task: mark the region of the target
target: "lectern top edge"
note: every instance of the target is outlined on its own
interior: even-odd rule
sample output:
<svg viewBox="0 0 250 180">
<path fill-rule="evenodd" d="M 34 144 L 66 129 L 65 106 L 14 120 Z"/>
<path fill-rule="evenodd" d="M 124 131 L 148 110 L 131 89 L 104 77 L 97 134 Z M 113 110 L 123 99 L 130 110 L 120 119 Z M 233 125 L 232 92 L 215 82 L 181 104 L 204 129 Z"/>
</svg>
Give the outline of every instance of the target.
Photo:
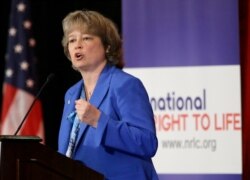
<svg viewBox="0 0 250 180">
<path fill-rule="evenodd" d="M 39 137 L 37 136 L 23 136 L 7 135 L 0 135 L 0 141 L 16 141 L 20 140 L 25 141 L 35 141 L 39 142 L 43 140 Z"/>
</svg>

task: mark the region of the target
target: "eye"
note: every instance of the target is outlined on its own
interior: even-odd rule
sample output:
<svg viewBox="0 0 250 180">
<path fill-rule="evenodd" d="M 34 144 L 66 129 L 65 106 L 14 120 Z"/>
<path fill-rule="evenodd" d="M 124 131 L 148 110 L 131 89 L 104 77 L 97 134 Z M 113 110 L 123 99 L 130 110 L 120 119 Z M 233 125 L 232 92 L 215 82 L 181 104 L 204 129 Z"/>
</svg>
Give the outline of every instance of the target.
<svg viewBox="0 0 250 180">
<path fill-rule="evenodd" d="M 93 37 L 89 36 L 85 36 L 84 38 L 83 36 L 83 41 L 88 41 L 93 39 Z"/>
<path fill-rule="evenodd" d="M 76 41 L 76 39 L 74 38 L 70 38 L 68 41 L 68 43 L 72 43 Z"/>
</svg>

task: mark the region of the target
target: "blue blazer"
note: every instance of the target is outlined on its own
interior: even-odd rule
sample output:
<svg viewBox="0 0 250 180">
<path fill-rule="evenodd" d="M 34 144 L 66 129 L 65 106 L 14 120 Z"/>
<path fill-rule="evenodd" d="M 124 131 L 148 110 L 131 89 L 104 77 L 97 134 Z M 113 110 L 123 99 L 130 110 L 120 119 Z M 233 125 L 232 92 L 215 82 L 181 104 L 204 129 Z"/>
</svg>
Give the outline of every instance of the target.
<svg viewBox="0 0 250 180">
<path fill-rule="evenodd" d="M 97 128 L 92 127 L 84 123 L 81 123 L 79 132 L 76 143 L 73 159 L 81 161 L 85 165 L 96 171 L 102 173 L 105 177 L 105 179 L 116 180 L 156 180 L 158 178 L 151 159 L 156 153 L 158 145 L 155 128 L 154 118 L 148 95 L 141 81 L 135 77 L 113 66 L 106 65 L 99 78 L 94 91 L 89 102 L 100 110 L 101 113 Z M 59 134 L 58 149 L 60 153 L 65 154 L 69 143 L 72 122 L 67 118 L 71 112 L 75 111 L 74 105 L 75 100 L 79 99 L 84 82 L 82 80 L 69 88 L 65 95 L 65 102 Z"/>
</svg>

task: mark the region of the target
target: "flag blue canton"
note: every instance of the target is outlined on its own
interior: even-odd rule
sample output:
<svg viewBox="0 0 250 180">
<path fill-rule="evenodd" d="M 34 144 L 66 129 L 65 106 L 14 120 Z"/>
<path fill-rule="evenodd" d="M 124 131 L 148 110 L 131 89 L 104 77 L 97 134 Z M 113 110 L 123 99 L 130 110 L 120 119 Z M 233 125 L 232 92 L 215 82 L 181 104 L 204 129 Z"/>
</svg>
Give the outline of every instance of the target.
<svg viewBox="0 0 250 180">
<path fill-rule="evenodd" d="M 33 37 L 32 30 L 32 22 L 30 16 L 30 8 L 28 0 L 13 0 L 12 2 L 10 19 L 10 23 L 8 35 L 8 42 L 6 58 L 5 82 L 10 84 L 18 88 L 28 92 L 34 95 L 37 89 L 36 69 L 36 65 L 34 53 L 34 49 L 36 42 Z"/>
</svg>

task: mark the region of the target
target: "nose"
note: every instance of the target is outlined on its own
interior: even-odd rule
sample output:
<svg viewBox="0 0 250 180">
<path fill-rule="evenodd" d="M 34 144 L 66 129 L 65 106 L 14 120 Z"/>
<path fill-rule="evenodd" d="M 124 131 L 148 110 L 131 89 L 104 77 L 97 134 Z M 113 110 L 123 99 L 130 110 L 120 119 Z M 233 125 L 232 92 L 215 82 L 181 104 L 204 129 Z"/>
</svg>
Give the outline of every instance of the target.
<svg viewBox="0 0 250 180">
<path fill-rule="evenodd" d="M 75 49 L 82 49 L 83 47 L 83 42 L 82 44 L 81 40 L 78 40 L 76 43 Z"/>
</svg>

